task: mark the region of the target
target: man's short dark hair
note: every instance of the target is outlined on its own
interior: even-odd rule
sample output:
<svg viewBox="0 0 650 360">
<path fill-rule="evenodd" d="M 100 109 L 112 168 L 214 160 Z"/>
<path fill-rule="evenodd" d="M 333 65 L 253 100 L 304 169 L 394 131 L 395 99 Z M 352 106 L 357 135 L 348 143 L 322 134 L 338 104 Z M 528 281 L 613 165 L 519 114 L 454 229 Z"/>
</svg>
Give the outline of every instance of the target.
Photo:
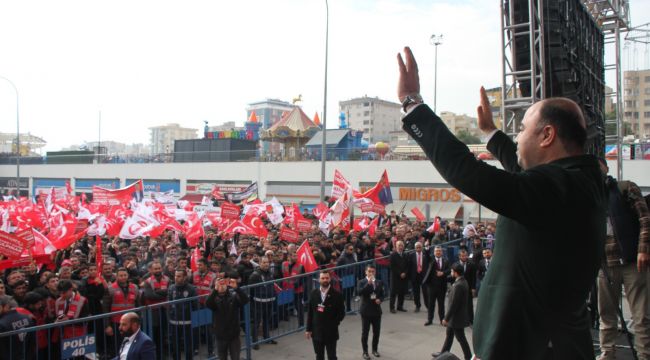
<svg viewBox="0 0 650 360">
<path fill-rule="evenodd" d="M 65 292 L 69 290 L 73 287 L 73 285 L 72 281 L 65 279 L 63 280 L 62 280 L 58 283 L 57 290 L 60 292 Z"/>
<path fill-rule="evenodd" d="M 187 276 L 187 270 L 185 268 L 179 267 L 174 270 L 177 272 L 181 272 L 185 275 L 183 276 Z"/>
<path fill-rule="evenodd" d="M 456 263 L 452 265 L 451 269 L 455 272 L 462 276 L 464 275 L 464 269 L 462 265 L 458 263 Z"/>
<path fill-rule="evenodd" d="M 370 268 L 375 269 L 376 271 L 376 266 L 374 264 L 370 263 L 366 265 L 366 270 Z"/>
<path fill-rule="evenodd" d="M 567 105 L 566 99 L 555 98 L 551 98 L 545 100 L 541 106 L 540 111 L 540 119 L 537 125 L 539 129 L 547 125 L 551 125 L 556 128 L 558 137 L 568 150 L 584 150 L 587 137 L 587 130 L 580 125 L 584 123 L 582 111 L 578 108 L 577 111 L 571 106 Z"/>
</svg>

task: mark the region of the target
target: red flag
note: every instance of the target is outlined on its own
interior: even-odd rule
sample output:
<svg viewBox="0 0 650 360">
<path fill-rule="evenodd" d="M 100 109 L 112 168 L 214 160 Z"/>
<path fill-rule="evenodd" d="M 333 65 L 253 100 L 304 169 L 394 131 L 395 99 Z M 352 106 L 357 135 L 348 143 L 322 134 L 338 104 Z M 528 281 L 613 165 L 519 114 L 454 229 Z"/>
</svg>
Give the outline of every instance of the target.
<svg viewBox="0 0 650 360">
<path fill-rule="evenodd" d="M 239 206 L 229 202 L 224 202 L 221 206 L 221 216 L 222 218 L 231 219 L 235 219 L 235 220 L 240 218 L 240 208 Z"/>
<path fill-rule="evenodd" d="M 283 240 L 288 242 L 295 243 L 299 240 L 299 232 L 295 230 L 293 230 L 287 227 L 283 227 L 280 231 L 279 238 L 280 236 L 280 240 Z"/>
<path fill-rule="evenodd" d="M 355 219 L 353 223 L 353 227 L 354 231 L 360 232 L 365 230 L 367 229 L 369 225 L 369 220 L 366 216 Z"/>
<path fill-rule="evenodd" d="M 246 226 L 251 229 L 256 236 L 260 237 L 264 237 L 268 236 L 268 232 L 259 216 L 256 216 L 250 212 L 245 216 L 241 222 Z"/>
<path fill-rule="evenodd" d="M 368 228 L 368 233 L 370 236 L 374 236 L 377 230 L 378 226 L 378 224 L 379 216 L 376 216 L 371 222 Z"/>
<path fill-rule="evenodd" d="M 96 241 L 95 256 L 97 267 L 98 277 L 101 277 L 103 266 L 102 242 L 102 241 L 100 236 L 96 236 Z"/>
<path fill-rule="evenodd" d="M 325 216 L 327 215 L 329 211 L 329 207 L 324 203 L 322 202 L 312 209 L 312 214 L 316 217 L 321 220 L 324 220 Z"/>
<path fill-rule="evenodd" d="M 199 247 L 197 245 L 192 252 L 190 261 L 191 271 L 194 272 L 198 271 L 198 260 L 200 259 L 201 255 Z"/>
<path fill-rule="evenodd" d="M 433 223 L 427 230 L 430 233 L 435 233 L 439 231 L 441 226 L 439 217 L 436 217 Z"/>
<path fill-rule="evenodd" d="M 72 195 L 73 193 L 73 191 L 71 187 L 70 182 L 69 180 L 66 180 L 65 185 L 67 192 L 68 195 Z"/>
<path fill-rule="evenodd" d="M 199 239 L 205 235 L 201 220 L 195 212 L 189 214 L 187 219 L 183 227 L 184 228 L 185 236 L 188 246 L 193 247 L 198 245 Z"/>
<path fill-rule="evenodd" d="M 211 197 L 215 199 L 222 200 L 224 199 L 223 193 L 221 192 L 217 186 L 218 185 L 213 185 L 213 188 L 211 192 Z"/>
<path fill-rule="evenodd" d="M 385 205 L 393 202 L 389 179 L 388 178 L 386 169 L 384 171 L 380 179 L 376 185 L 364 193 L 360 194 L 353 194 L 357 198 L 366 198 L 371 200 L 375 203 L 379 203 Z"/>
<path fill-rule="evenodd" d="M 310 231 L 312 226 L 312 221 L 303 217 L 304 218 L 298 219 L 297 219 L 295 223 L 295 227 L 298 231 L 307 232 L 305 231 Z"/>
<path fill-rule="evenodd" d="M 411 209 L 411 211 L 418 221 L 425 221 L 426 219 L 426 218 L 419 208 L 414 207 L 414 208 Z"/>
<path fill-rule="evenodd" d="M 309 244 L 307 240 L 305 240 L 296 251 L 297 259 L 297 263 L 302 265 L 307 273 L 312 272 L 318 269 L 319 267 L 314 257 Z"/>
<path fill-rule="evenodd" d="M 223 230 L 225 233 L 232 234 L 238 233 L 243 234 L 254 234 L 253 229 L 252 229 L 245 225 L 242 221 L 238 220 L 234 220 L 224 229 Z"/>
</svg>

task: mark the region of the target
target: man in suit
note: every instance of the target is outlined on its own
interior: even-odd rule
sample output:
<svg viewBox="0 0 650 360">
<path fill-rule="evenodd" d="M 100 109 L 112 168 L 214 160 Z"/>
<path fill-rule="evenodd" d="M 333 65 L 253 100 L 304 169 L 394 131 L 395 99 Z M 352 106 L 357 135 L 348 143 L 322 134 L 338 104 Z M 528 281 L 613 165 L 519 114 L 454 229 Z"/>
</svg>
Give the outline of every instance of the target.
<svg viewBox="0 0 650 360">
<path fill-rule="evenodd" d="M 331 277 L 330 273 L 326 271 L 322 271 L 319 276 L 320 287 L 311 291 L 307 310 L 308 314 L 306 328 L 306 338 L 312 340 L 316 356 L 316 360 L 324 360 L 325 350 L 329 360 L 336 360 L 336 345 L 339 338 L 338 326 L 345 316 L 345 307 L 342 295 L 331 286 Z"/>
<path fill-rule="evenodd" d="M 422 148 L 438 171 L 449 184 L 487 208 L 500 214 L 496 231 L 499 235 L 490 269 L 484 279 L 478 301 L 473 330 L 474 351 L 481 360 L 502 359 L 594 359 L 589 317 L 585 301 L 597 274 L 604 247 L 607 200 L 605 187 L 596 157 L 583 153 L 586 142 L 586 123 L 580 107 L 574 102 L 564 98 L 546 99 L 532 105 L 524 115 L 515 144 L 506 134 L 497 130 L 494 124 L 487 94 L 481 88 L 481 103 L 478 109 L 478 127 L 489 139 L 486 147 L 502 163 L 503 171 L 478 159 L 448 129 L 439 117 L 422 103 L 416 62 L 410 49 L 405 48 L 406 64 L 398 54 L 399 75 L 398 96 L 407 115 L 403 119 L 403 127 Z M 539 255 L 539 244 L 563 249 L 548 257 Z"/>
<path fill-rule="evenodd" d="M 413 291 L 414 303 L 416 307 L 415 312 L 419 312 L 421 305 L 421 292 L 424 299 L 424 304 L 428 309 L 428 294 L 422 280 L 429 265 L 429 257 L 423 250 L 422 242 L 417 241 L 414 247 L 415 251 L 409 255 L 409 276 Z"/>
<path fill-rule="evenodd" d="M 442 325 L 447 327 L 446 332 L 446 337 L 442 349 L 439 353 L 432 354 L 433 358 L 438 358 L 442 354 L 450 351 L 452 346 L 454 337 L 458 340 L 463 352 L 465 360 L 472 359 L 472 354 L 463 329 L 469 326 L 468 305 L 467 305 L 470 294 L 468 285 L 463 276 L 463 266 L 456 262 L 450 271 L 454 281 L 449 294 L 449 306 L 442 322 Z"/>
<path fill-rule="evenodd" d="M 463 269 L 463 275 L 468 285 L 469 290 L 468 303 L 468 311 L 470 324 L 472 324 L 474 316 L 473 299 L 476 295 L 476 284 L 477 268 L 474 262 L 468 258 L 468 254 L 466 250 L 461 250 L 459 253 L 459 261 L 453 265 L 459 264 Z"/>
<path fill-rule="evenodd" d="M 397 300 L 397 311 L 406 312 L 404 308 L 404 298 L 408 288 L 408 283 L 407 274 L 408 270 L 406 253 L 404 254 L 404 241 L 396 241 L 395 249 L 391 254 L 389 258 L 390 262 L 390 268 L 391 282 L 390 284 L 391 290 L 389 303 L 390 313 L 396 313 L 395 306 L 396 298 Z"/>
<path fill-rule="evenodd" d="M 366 277 L 360 280 L 358 284 L 358 292 L 361 298 L 360 313 L 362 320 L 362 335 L 361 340 L 364 360 L 369 360 L 368 349 L 368 339 L 370 327 L 372 325 L 373 334 L 372 345 L 372 352 L 375 357 L 380 357 L 378 350 L 378 345 L 380 333 L 381 319 L 382 314 L 381 303 L 384 298 L 384 290 L 383 281 L 375 279 L 376 269 L 373 264 L 366 265 Z"/>
<path fill-rule="evenodd" d="M 492 251 L 489 249 L 483 249 L 483 259 L 478 263 L 477 274 L 478 279 L 477 284 L 477 292 L 480 291 L 481 284 L 490 266 L 492 259 Z"/>
<path fill-rule="evenodd" d="M 120 319 L 119 327 L 119 331 L 124 340 L 123 340 L 117 357 L 112 360 L 154 360 L 156 356 L 156 349 L 154 344 L 150 337 L 140 330 L 141 320 L 138 314 L 134 312 L 124 313 Z"/>
<path fill-rule="evenodd" d="M 434 255 L 424 276 L 423 281 L 427 289 L 428 294 L 427 321 L 424 325 L 427 326 L 431 325 L 433 320 L 436 302 L 438 305 L 438 313 L 441 324 L 445 314 L 445 298 L 447 291 L 447 287 L 448 277 L 450 273 L 450 266 L 448 261 L 442 255 L 442 246 L 434 246 Z"/>
</svg>

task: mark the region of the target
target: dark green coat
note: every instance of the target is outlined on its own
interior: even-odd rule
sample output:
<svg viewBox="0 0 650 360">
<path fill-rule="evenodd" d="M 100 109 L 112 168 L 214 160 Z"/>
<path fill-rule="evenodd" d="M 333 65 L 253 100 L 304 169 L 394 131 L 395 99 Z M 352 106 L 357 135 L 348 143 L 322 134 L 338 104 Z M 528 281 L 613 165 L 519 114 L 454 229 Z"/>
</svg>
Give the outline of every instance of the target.
<svg viewBox="0 0 650 360">
<path fill-rule="evenodd" d="M 517 165 L 515 144 L 502 132 L 497 132 L 488 144 L 488 148 L 502 163 L 504 171 L 476 159 L 466 146 L 455 138 L 440 119 L 425 105 L 420 105 L 403 119 L 403 128 L 417 141 L 443 178 L 466 195 L 499 214 L 493 258 L 488 272 L 481 285 L 473 331 L 474 352 L 483 360 L 502 359 L 543 359 L 551 342 L 555 359 L 593 359 L 594 355 L 586 305 L 586 300 L 603 256 L 605 232 L 606 192 L 597 159 L 589 155 L 564 158 L 523 171 Z"/>
</svg>

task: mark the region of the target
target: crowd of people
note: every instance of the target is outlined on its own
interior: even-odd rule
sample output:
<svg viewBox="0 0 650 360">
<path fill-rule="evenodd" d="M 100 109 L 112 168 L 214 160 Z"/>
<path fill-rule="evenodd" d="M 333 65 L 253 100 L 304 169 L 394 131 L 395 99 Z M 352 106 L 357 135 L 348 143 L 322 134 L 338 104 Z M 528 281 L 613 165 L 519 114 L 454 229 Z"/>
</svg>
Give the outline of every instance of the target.
<svg viewBox="0 0 650 360">
<path fill-rule="evenodd" d="M 258 343 L 258 337 L 269 338 L 269 332 L 280 321 L 295 317 L 299 326 L 304 325 L 308 291 L 314 286 L 312 282 L 295 276 L 305 273 L 305 268 L 297 259 L 297 245 L 307 241 L 320 268 L 327 269 L 373 259 L 390 271 L 391 276 L 382 280 L 391 286 L 391 299 L 398 296 L 397 310 L 403 311 L 403 296 L 411 288 L 418 312 L 421 294 L 432 318 L 434 302 L 445 298 L 436 276 L 427 276 L 429 264 L 434 264 L 442 250 L 435 245 L 457 240 L 461 250 L 459 258 L 475 270 L 479 280 L 489 265 L 489 248 L 484 250 L 482 238 L 490 245 L 494 237 L 494 224 L 463 227 L 451 221 L 444 222 L 437 232 L 431 233 L 423 223 L 392 212 L 380 214 L 376 232 L 334 229 L 327 236 L 318 229 L 316 218 L 305 209 L 302 216 L 313 221 L 312 231 L 302 231 L 296 243 L 279 240 L 280 226 L 265 222 L 269 235 L 265 239 L 250 235 L 229 234 L 206 227 L 205 236 L 198 249 L 190 248 L 182 235 L 169 231 L 156 238 L 143 237 L 128 240 L 117 237 L 101 239 L 103 258 L 100 270 L 97 264 L 97 243 L 95 238 L 84 237 L 66 249 L 58 251 L 49 267 L 32 262 L 20 268 L 6 269 L 0 287 L 0 302 L 3 314 L 0 318 L 0 332 L 132 309 L 145 305 L 153 306 L 151 318 L 155 331 L 152 337 L 158 349 L 168 347 L 179 357 L 183 350 L 187 359 L 198 354 L 200 342 L 207 343 L 209 355 L 239 349 L 239 325 L 243 319 L 226 314 L 226 321 L 214 321 L 215 347 L 212 332 L 201 334 L 192 329 L 191 312 L 202 309 L 215 310 L 219 292 L 234 292 L 243 286 L 265 283 L 235 297 L 226 309 L 251 301 L 252 340 Z M 14 341 L 11 347 L 17 356 L 23 354 L 27 359 L 36 348 L 40 358 L 56 357 L 59 341 L 92 332 L 96 334 L 98 350 L 107 356 L 116 356 L 123 337 L 118 330 L 121 314 L 109 318 L 63 326 L 61 330 L 39 330 L 33 338 L 35 346 L 31 348 L 20 342 L 18 337 L 0 338 L 4 342 Z M 359 294 L 354 287 L 341 288 L 343 272 L 333 272 L 333 282 L 342 293 L 347 311 L 351 311 L 351 303 Z M 404 249 L 412 252 L 402 265 L 405 276 L 392 279 L 398 262 L 393 257 Z M 279 305 L 276 301 L 278 290 L 292 289 L 294 298 L 289 304 Z M 439 271 L 449 277 L 449 265 L 447 260 Z M 363 270 L 354 269 L 354 282 L 363 277 Z M 176 300 L 175 305 L 161 308 L 153 305 Z M 181 346 L 167 343 L 168 335 L 173 335 Z M 197 296 L 199 300 L 191 302 L 177 301 Z M 269 280 L 288 279 L 265 286 Z M 16 328 L 17 318 L 23 319 Z M 395 310 L 391 300 L 391 312 Z"/>
</svg>

